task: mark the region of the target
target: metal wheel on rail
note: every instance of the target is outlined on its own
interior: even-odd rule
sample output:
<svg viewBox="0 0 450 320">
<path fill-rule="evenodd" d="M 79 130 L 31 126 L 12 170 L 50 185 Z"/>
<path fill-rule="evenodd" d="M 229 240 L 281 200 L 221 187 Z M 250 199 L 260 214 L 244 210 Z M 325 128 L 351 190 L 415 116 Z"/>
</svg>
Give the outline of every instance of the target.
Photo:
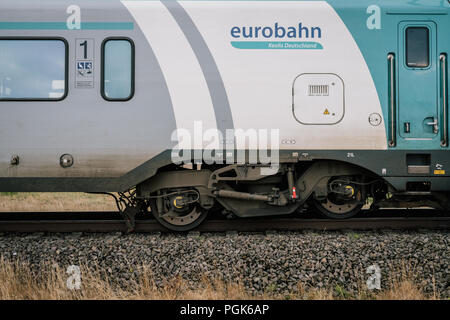
<svg viewBox="0 0 450 320">
<path fill-rule="evenodd" d="M 193 189 L 189 190 L 182 189 L 184 190 L 165 190 L 159 191 L 157 196 L 151 200 L 150 205 L 152 214 L 159 223 L 169 230 L 180 232 L 192 230 L 201 224 L 205 219 L 209 211 L 201 207 L 198 202 L 199 198 L 198 192 Z"/>
<path fill-rule="evenodd" d="M 325 217 L 335 219 L 347 219 L 354 216 L 360 212 L 365 203 L 366 197 L 364 186 L 362 183 L 348 179 L 334 179 L 329 183 L 328 192 L 326 199 L 319 200 L 313 197 L 310 202 L 310 204 L 314 211 Z"/>
</svg>

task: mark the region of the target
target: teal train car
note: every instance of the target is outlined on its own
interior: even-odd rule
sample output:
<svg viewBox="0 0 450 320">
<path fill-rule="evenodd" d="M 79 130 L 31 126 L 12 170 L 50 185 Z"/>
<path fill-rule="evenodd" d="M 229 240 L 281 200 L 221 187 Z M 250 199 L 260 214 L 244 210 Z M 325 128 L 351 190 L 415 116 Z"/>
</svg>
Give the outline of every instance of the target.
<svg viewBox="0 0 450 320">
<path fill-rule="evenodd" d="M 307 206 L 330 218 L 342 219 L 355 216 L 367 202 L 374 208 L 427 206 L 447 210 L 450 205 L 450 173 L 448 83 L 448 54 L 450 47 L 450 2 L 446 0 L 325 0 L 184 1 L 128 0 L 1 0 L 0 8 L 0 192 L 89 192 L 113 194 L 131 229 L 135 213 L 151 214 L 167 228 L 180 231 L 196 228 L 213 209 L 239 217 L 292 214 Z"/>
</svg>

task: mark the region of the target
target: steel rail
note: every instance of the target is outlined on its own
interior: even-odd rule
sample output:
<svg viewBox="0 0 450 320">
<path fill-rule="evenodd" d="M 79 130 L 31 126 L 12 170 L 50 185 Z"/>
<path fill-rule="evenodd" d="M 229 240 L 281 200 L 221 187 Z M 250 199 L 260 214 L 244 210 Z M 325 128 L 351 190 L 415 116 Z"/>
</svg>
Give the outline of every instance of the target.
<svg viewBox="0 0 450 320">
<path fill-rule="evenodd" d="M 194 230 L 204 232 L 224 232 L 228 231 L 251 232 L 261 232 L 269 230 L 284 231 L 318 230 L 322 231 L 343 230 L 370 230 L 385 229 L 406 230 L 417 229 L 450 230 L 450 217 L 421 217 L 417 218 L 401 217 L 395 217 L 393 218 L 357 218 L 342 220 L 316 219 L 279 219 L 246 219 L 224 220 L 207 220 Z M 0 221 L 0 232 L 21 232 L 25 233 L 36 232 L 125 232 L 127 228 L 125 222 L 121 220 L 12 220 L 8 221 Z M 154 220 L 137 220 L 135 227 L 134 232 L 170 232 Z"/>
</svg>

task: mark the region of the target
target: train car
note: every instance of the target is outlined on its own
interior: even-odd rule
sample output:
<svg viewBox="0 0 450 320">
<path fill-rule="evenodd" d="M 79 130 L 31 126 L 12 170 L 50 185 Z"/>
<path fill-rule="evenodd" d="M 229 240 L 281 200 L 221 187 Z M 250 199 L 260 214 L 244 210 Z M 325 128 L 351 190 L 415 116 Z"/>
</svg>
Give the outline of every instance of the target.
<svg viewBox="0 0 450 320">
<path fill-rule="evenodd" d="M 370 201 L 372 208 L 429 206 L 442 209 L 450 207 L 450 170 L 448 90 L 448 54 L 450 47 L 450 4 L 448 0 L 404 0 L 248 1 L 42 0 L 2 0 L 0 4 L 0 192 L 88 192 L 117 194 L 116 201 L 130 228 L 137 213 L 148 212 L 169 229 L 181 231 L 197 227 L 212 209 L 238 217 L 248 217 L 290 214 L 308 206 L 330 218 L 350 218 Z"/>
</svg>

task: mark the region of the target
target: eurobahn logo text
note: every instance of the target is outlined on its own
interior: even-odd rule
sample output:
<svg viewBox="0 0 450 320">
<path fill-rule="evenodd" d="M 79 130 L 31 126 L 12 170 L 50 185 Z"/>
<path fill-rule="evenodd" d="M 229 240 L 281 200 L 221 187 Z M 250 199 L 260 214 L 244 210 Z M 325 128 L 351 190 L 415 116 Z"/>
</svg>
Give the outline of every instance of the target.
<svg viewBox="0 0 450 320">
<path fill-rule="evenodd" d="M 295 26 L 282 26 L 276 21 L 273 26 L 233 26 L 230 30 L 230 34 L 233 39 L 230 44 L 235 48 L 240 49 L 323 49 L 323 46 L 319 42 L 313 41 L 293 41 L 291 40 L 318 39 L 322 39 L 322 29 L 317 26 L 309 27 L 300 22 Z M 271 41 L 256 41 L 254 40 L 266 39 Z M 240 41 L 244 39 L 246 41 Z"/>
</svg>

